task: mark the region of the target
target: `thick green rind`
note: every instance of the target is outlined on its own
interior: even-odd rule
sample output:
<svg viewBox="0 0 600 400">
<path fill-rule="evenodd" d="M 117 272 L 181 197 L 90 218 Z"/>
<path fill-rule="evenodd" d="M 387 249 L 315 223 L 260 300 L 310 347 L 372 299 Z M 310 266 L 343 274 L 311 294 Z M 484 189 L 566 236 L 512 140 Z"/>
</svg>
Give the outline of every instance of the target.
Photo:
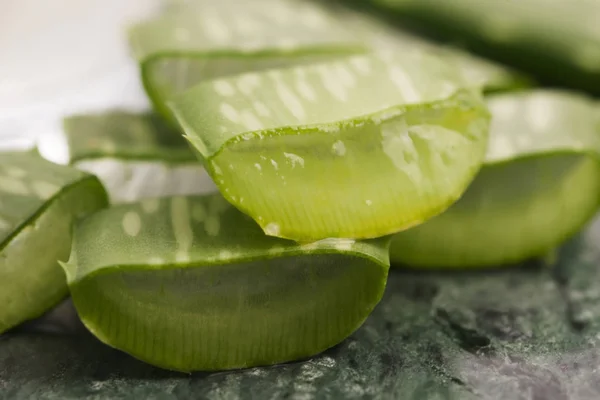
<svg viewBox="0 0 600 400">
<path fill-rule="evenodd" d="M 460 196 L 478 169 L 485 151 L 489 116 L 478 94 L 460 87 L 463 83 L 456 70 L 441 58 L 420 50 L 412 50 L 400 55 L 384 52 L 321 64 L 270 71 L 263 74 L 248 74 L 201 84 L 178 97 L 170 104 L 188 139 L 206 161 L 206 168 L 225 197 L 238 208 L 254 218 L 263 228 L 266 234 L 306 242 L 332 237 L 366 238 L 387 235 L 413 226 L 441 212 Z M 243 82 L 254 82 L 252 97 L 218 95 L 219 87 L 238 87 Z M 259 116 L 257 104 L 270 111 Z"/>
<path fill-rule="evenodd" d="M 107 205 L 107 197 L 103 187 L 95 177 L 64 167 L 53 165 L 31 154 L 1 154 L 0 158 L 5 171 L 17 169 L 23 171 L 18 178 L 26 181 L 27 173 L 42 167 L 47 173 L 54 174 L 54 182 L 64 178 L 65 185 L 53 192 L 44 192 L 45 196 L 37 201 L 28 200 L 25 194 L 9 195 L 5 192 L 1 200 L 20 205 L 14 197 L 19 197 L 24 208 L 22 213 L 13 212 L 13 217 L 18 216 L 25 219 L 20 223 L 12 225 L 12 229 L 6 234 L 0 246 L 0 301 L 3 305 L 0 312 L 0 333 L 31 319 L 38 317 L 51 308 L 67 295 L 67 288 L 64 275 L 56 261 L 68 257 L 71 244 L 71 225 L 77 218 Z M 27 170 L 23 163 L 30 163 L 32 170 Z"/>
<path fill-rule="evenodd" d="M 495 93 L 523 89 L 533 86 L 534 82 L 531 78 L 509 67 L 478 56 L 455 47 L 434 42 L 410 32 L 405 29 L 387 14 L 377 13 L 379 18 L 369 15 L 375 11 L 362 2 L 355 5 L 357 9 L 346 4 L 343 5 L 333 1 L 332 9 L 340 19 L 353 28 L 369 44 L 373 51 L 392 50 L 402 53 L 408 49 L 422 49 L 434 52 L 456 65 L 466 83 L 474 87 L 481 87 L 484 93 Z"/>
<path fill-rule="evenodd" d="M 153 161 L 158 160 L 164 163 L 173 164 L 196 162 L 197 158 L 189 147 L 188 143 L 163 122 L 161 118 L 152 113 L 134 113 L 116 110 L 112 110 L 98 114 L 88 114 L 74 115 L 64 119 L 63 124 L 69 155 L 69 163 L 76 163 L 80 161 L 102 158 L 122 159 L 126 160 Z"/>
<path fill-rule="evenodd" d="M 135 25 L 130 29 L 129 40 L 133 53 L 140 63 L 143 84 L 157 111 L 173 123 L 169 108 L 165 108 L 165 102 L 174 95 L 204 80 L 250 71 L 308 63 L 350 54 L 365 53 L 368 48 L 322 7 L 315 3 L 300 1 L 270 2 L 268 7 L 258 7 L 254 2 L 223 2 L 201 1 L 190 5 L 169 8 L 158 17 Z M 168 70 L 164 76 L 159 76 L 163 67 Z M 161 87 L 160 79 L 166 79 Z M 233 25 L 225 21 L 235 21 Z"/>
<path fill-rule="evenodd" d="M 272 364 L 309 357 L 335 345 L 359 327 L 380 299 L 384 289 L 388 266 L 388 238 L 360 242 L 330 239 L 305 245 L 265 236 L 254 222 L 231 206 L 218 194 L 201 197 L 173 197 L 120 206 L 100 212 L 81 222 L 77 228 L 71 258 L 64 266 L 75 305 L 84 324 L 102 341 L 154 365 L 179 371 L 220 370 Z M 139 220 L 132 223 L 134 213 Z"/>
<path fill-rule="evenodd" d="M 397 235 L 392 239 L 391 256 L 392 263 L 424 268 L 476 268 L 512 264 L 543 255 L 579 231 L 596 214 L 600 198 L 600 121 L 596 114 L 597 108 L 589 98 L 575 93 L 545 90 L 538 90 L 528 93 L 493 96 L 488 100 L 494 121 L 490 135 L 490 144 L 484 167 L 460 200 L 443 214 L 422 225 Z"/>
<path fill-rule="evenodd" d="M 570 87 L 598 94 L 600 90 L 600 32 L 597 28 L 596 17 L 600 11 L 600 5 L 594 1 L 556 1 L 534 0 L 515 1 L 445 0 L 372 0 L 387 13 L 392 13 L 442 40 L 459 40 L 481 55 L 509 64 L 540 78 L 543 82 Z"/>
<path fill-rule="evenodd" d="M 207 193 L 215 190 L 214 184 L 204 169 L 187 141 L 166 124 L 158 115 L 146 112 L 138 113 L 116 110 L 112 110 L 96 114 L 81 114 L 68 117 L 63 121 L 64 131 L 61 136 L 47 137 L 38 143 L 39 151 L 46 157 L 54 161 L 67 163 L 79 169 L 96 175 L 104 185 L 110 196 L 111 203 L 119 203 L 137 201 L 145 198 L 170 195 L 187 195 Z M 64 153 L 64 159 L 54 159 L 58 153 Z"/>
</svg>

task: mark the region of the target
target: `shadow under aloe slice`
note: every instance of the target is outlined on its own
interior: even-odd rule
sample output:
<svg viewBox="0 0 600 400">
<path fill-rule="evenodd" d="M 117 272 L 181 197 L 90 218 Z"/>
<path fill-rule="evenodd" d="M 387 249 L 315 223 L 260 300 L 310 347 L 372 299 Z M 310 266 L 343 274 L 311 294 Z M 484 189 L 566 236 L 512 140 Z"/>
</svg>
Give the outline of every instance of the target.
<svg viewBox="0 0 600 400">
<path fill-rule="evenodd" d="M 597 211 L 600 198 L 600 125 L 596 104 L 584 96 L 564 91 L 538 90 L 529 92 L 492 96 L 488 102 L 493 119 L 485 165 L 461 199 L 444 213 L 419 226 L 394 236 L 391 247 L 391 262 L 420 267 L 433 267 L 474 268 L 516 263 L 529 258 L 541 256 L 577 232 Z"/>
<path fill-rule="evenodd" d="M 282 239 L 265 236 L 254 221 L 234 208 L 219 193 L 207 196 L 158 198 L 132 204 L 121 205 L 92 215 L 77 226 L 70 261 L 64 265 L 74 303 L 84 325 L 102 341 L 156 366 L 180 371 L 221 370 L 271 364 L 306 358 L 337 344 L 359 327 L 381 298 L 387 277 L 389 238 L 361 241 L 346 239 L 329 239 L 305 245 Z"/>
<path fill-rule="evenodd" d="M 140 64 L 143 84 L 157 111 L 167 119 L 172 121 L 172 114 L 165 104 L 169 99 L 202 81 L 246 72 L 315 62 L 352 54 L 366 53 L 368 47 L 324 8 L 312 2 L 300 1 L 271 1 L 258 3 L 254 1 L 208 1 L 204 0 L 169 8 L 157 17 L 137 24 L 131 28 L 129 35 L 130 46 Z"/>
<path fill-rule="evenodd" d="M 257 221 L 266 234 L 306 242 L 332 237 L 370 238 L 382 236 L 408 228 L 441 212 L 458 198 L 477 171 L 484 155 L 487 139 L 489 115 L 479 95 L 462 87 L 455 69 L 436 56 L 419 50 L 407 51 L 401 55 L 385 53 L 354 57 L 333 62 L 242 75 L 203 83 L 177 97 L 171 106 L 188 139 L 204 159 L 207 170 L 227 200 Z M 251 82 L 253 90 L 245 95 L 233 88 Z M 221 94 L 223 87 L 232 88 L 233 93 Z"/>
<path fill-rule="evenodd" d="M 51 308 L 68 294 L 64 274 L 56 261 L 68 258 L 71 245 L 71 226 L 76 219 L 107 205 L 106 193 L 98 180 L 94 177 L 74 169 L 53 164 L 31 153 L 0 153 L 0 333 L 25 321 L 36 318 Z"/>
</svg>

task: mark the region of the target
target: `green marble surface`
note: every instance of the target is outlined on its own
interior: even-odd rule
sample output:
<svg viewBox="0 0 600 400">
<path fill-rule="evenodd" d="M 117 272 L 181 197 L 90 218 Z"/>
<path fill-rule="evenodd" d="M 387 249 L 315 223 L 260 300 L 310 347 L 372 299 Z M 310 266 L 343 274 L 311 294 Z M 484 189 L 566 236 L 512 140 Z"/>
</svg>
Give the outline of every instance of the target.
<svg viewBox="0 0 600 400">
<path fill-rule="evenodd" d="M 553 262 L 539 262 L 519 267 L 484 273 L 422 273 L 392 270 L 385 298 L 360 330 L 338 346 L 311 360 L 272 367 L 221 373 L 188 375 L 159 370 L 102 345 L 72 321 L 67 333 L 41 333 L 39 326 L 31 325 L 0 336 L 0 399 L 15 399 L 253 399 L 500 399 L 573 400 L 600 398 L 600 251 L 600 219 L 562 248 Z"/>
</svg>

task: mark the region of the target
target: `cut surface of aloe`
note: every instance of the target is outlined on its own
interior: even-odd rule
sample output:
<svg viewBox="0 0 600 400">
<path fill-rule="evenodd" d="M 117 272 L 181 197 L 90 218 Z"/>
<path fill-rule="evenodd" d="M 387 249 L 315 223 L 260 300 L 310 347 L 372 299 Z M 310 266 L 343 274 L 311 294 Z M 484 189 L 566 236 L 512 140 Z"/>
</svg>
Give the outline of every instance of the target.
<svg viewBox="0 0 600 400">
<path fill-rule="evenodd" d="M 207 193 L 216 190 L 214 184 L 191 149 L 189 143 L 164 122 L 158 115 L 149 113 L 136 113 L 112 110 L 103 113 L 75 115 L 64 119 L 63 130 L 50 135 L 42 135 L 38 143 L 38 149 L 41 155 L 52 161 L 63 164 L 69 164 L 77 168 L 94 174 L 101 180 L 108 192 L 112 203 L 126 202 L 164 195 L 179 195 Z"/>
<path fill-rule="evenodd" d="M 358 242 L 350 239 L 329 239 L 305 245 L 282 239 L 265 236 L 253 220 L 233 207 L 219 194 L 203 196 L 157 198 L 111 208 L 92 215 L 77 226 L 70 261 L 64 265 L 74 303 L 83 322 L 100 340 L 147 362 L 164 368 L 183 371 L 206 370 L 221 370 L 271 364 L 305 358 L 337 344 L 360 326 L 381 298 L 387 278 L 389 237 Z"/>
<path fill-rule="evenodd" d="M 271 1 L 267 2 L 198 0 L 186 6 L 170 7 L 158 17 L 138 24 L 131 28 L 129 38 L 132 51 L 140 63 L 143 83 L 157 111 L 169 120 L 172 116 L 164 104 L 168 99 L 202 81 L 240 73 L 290 65 L 310 63 L 350 54 L 364 53 L 368 48 L 324 8 L 313 2 L 301 1 Z M 241 86 L 242 93 L 253 88 L 252 82 Z M 223 92 L 228 92 L 229 88 L 223 88 Z"/>
<path fill-rule="evenodd" d="M 477 0 L 371 0 L 388 11 L 392 11 L 414 24 L 419 24 L 428 31 L 446 40 L 459 40 L 475 51 L 519 68 L 552 83 L 559 83 L 600 94 L 600 32 L 597 21 L 600 10 L 600 2 L 592 0 L 576 0 L 572 1 L 552 0 L 491 1 Z"/>
<path fill-rule="evenodd" d="M 307 242 L 329 237 L 365 238 L 382 236 L 405 229 L 441 212 L 459 197 L 478 169 L 486 149 L 489 115 L 479 95 L 471 90 L 464 89 L 455 69 L 438 57 L 423 51 L 407 51 L 402 54 L 380 53 L 331 62 L 242 75 L 203 83 L 178 96 L 171 106 L 188 139 L 205 160 L 207 170 L 228 201 L 255 219 L 267 234 Z M 248 95 L 220 92 L 223 87 L 235 88 L 245 82 L 253 82 L 253 89 Z"/>
<path fill-rule="evenodd" d="M 488 104 L 492 114 L 492 125 L 485 165 L 461 199 L 444 213 L 419 226 L 394 236 L 391 247 L 391 261 L 417 267 L 482 267 L 516 263 L 529 258 L 541 256 L 578 231 L 596 213 L 600 198 L 600 121 L 596 104 L 584 96 L 564 91 L 537 90 L 518 94 L 495 95 L 489 98 Z"/>
<path fill-rule="evenodd" d="M 73 221 L 79 217 L 103 207 L 107 204 L 106 193 L 97 178 L 71 168 L 55 165 L 32 153 L 0 153 L 0 333 L 21 323 L 39 316 L 59 302 L 68 293 L 64 274 L 57 262 L 68 258 L 71 245 L 71 228 Z"/>
</svg>

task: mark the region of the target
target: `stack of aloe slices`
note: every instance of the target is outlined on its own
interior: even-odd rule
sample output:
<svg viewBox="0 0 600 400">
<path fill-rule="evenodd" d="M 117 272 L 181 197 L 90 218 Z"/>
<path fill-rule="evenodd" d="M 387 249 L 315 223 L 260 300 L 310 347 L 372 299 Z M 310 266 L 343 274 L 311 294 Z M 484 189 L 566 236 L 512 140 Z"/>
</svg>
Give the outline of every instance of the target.
<svg viewBox="0 0 600 400">
<path fill-rule="evenodd" d="M 539 90 L 490 96 L 484 101 L 480 94 L 521 88 L 526 80 L 517 72 L 457 50 L 433 44 L 333 4 L 325 6 L 302 0 L 259 0 L 272 11 L 241 0 L 172 0 L 162 15 L 131 28 L 131 45 L 140 63 L 142 79 L 158 114 L 134 114 L 117 111 L 67 118 L 62 138 L 39 143 L 42 155 L 55 158 L 57 143 L 71 168 L 48 163 L 33 155 L 1 155 L 15 164 L 0 176 L 0 188 L 21 196 L 18 203 L 3 195 L 0 201 L 0 272 L 19 284 L 5 293 L 14 306 L 0 312 L 1 331 L 42 313 L 65 294 L 65 280 L 56 262 L 61 262 L 76 309 L 86 327 L 102 341 L 157 366 L 180 371 L 219 370 L 270 364 L 306 358 L 337 344 L 359 327 L 382 296 L 389 265 L 389 243 L 393 262 L 418 267 L 480 267 L 515 262 L 544 253 L 578 230 L 596 211 L 600 194 L 598 152 L 599 107 L 583 95 L 562 91 Z M 44 252 L 47 260 L 12 257 L 13 251 L 38 245 L 44 218 L 60 218 L 64 234 L 51 233 L 65 246 Z M 194 182 L 204 168 L 221 192 L 198 196 L 203 189 Z M 72 168 L 93 171 L 107 187 L 113 206 L 80 220 L 81 216 L 106 206 L 106 195 L 97 178 Z M 39 181 L 52 184 L 54 192 L 29 204 L 26 198 L 41 191 Z M 194 174 L 182 176 L 172 172 L 181 167 L 194 169 Z M 70 224 L 77 219 L 71 248 Z"/>
</svg>

